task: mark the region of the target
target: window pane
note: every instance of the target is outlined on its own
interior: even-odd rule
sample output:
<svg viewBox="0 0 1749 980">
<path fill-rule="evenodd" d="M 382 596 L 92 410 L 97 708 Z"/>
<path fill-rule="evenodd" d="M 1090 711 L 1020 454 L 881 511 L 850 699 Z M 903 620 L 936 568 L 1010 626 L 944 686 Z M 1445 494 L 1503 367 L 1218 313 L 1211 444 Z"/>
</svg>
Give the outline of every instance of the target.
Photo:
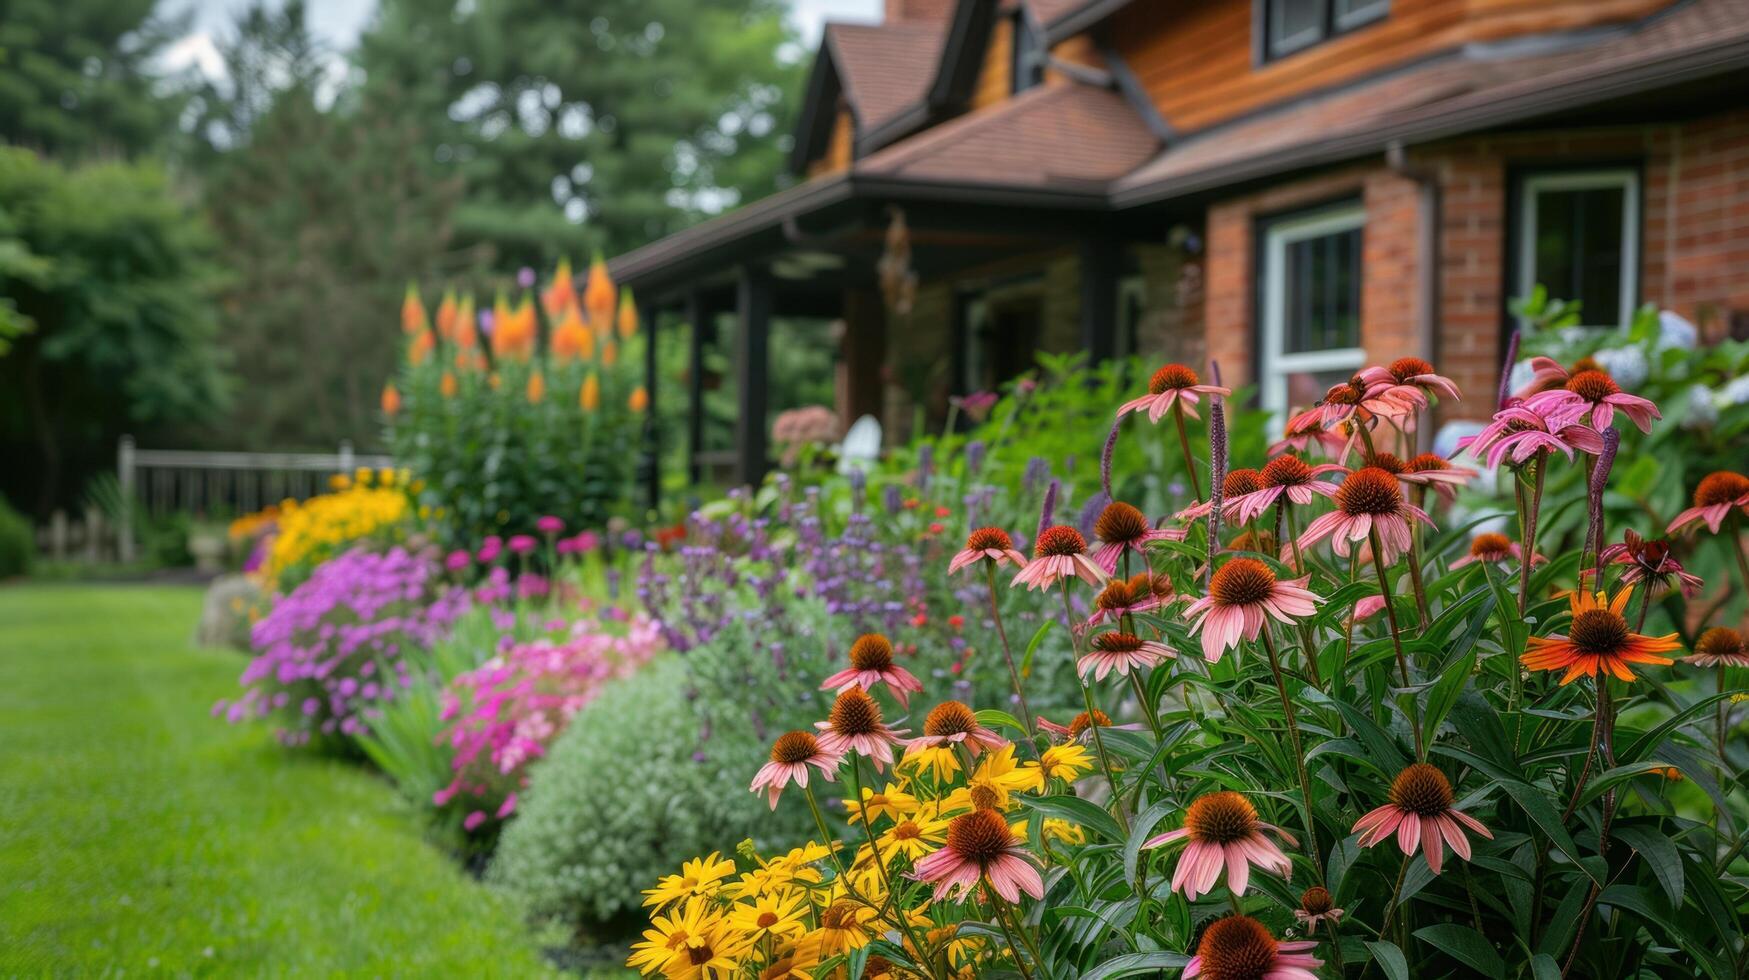
<svg viewBox="0 0 1749 980">
<path fill-rule="evenodd" d="M 1323 34 L 1323 11 L 1326 0 L 1269 0 L 1268 8 L 1269 42 L 1270 53 L 1277 55 L 1295 50 L 1320 39 Z"/>
<path fill-rule="evenodd" d="M 1544 190 L 1536 194 L 1537 226 L 1534 230 L 1534 259 L 1533 280 L 1544 285 L 1554 297 L 1580 301 L 1582 321 L 1589 325 L 1619 325 L 1621 310 L 1622 251 L 1625 226 L 1625 187 L 1616 186 L 1569 190 Z"/>
<path fill-rule="evenodd" d="M 1334 18 L 1337 29 L 1344 29 L 1368 22 L 1384 15 L 1388 8 L 1388 0 L 1334 0 Z"/>
<path fill-rule="evenodd" d="M 1290 354 L 1359 347 L 1361 230 L 1350 230 L 1289 243 L 1285 249 L 1283 351 Z"/>
</svg>

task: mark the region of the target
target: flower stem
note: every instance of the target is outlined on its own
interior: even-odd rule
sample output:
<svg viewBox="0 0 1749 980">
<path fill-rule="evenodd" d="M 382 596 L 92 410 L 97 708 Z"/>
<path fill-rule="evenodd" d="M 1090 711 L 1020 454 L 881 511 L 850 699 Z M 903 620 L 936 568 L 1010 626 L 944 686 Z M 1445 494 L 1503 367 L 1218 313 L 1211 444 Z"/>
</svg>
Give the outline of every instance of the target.
<svg viewBox="0 0 1749 980">
<path fill-rule="evenodd" d="M 1369 535 L 1374 564 L 1389 625 L 1402 682 L 1406 689 L 1410 684 L 1410 677 L 1406 656 L 1403 649 L 1399 624 L 1391 594 L 1382 553 L 1382 546 L 1376 527 L 1369 529 Z M 1412 693 L 1409 702 L 1409 711 L 1417 758 L 1424 761 L 1426 756 L 1417 701 Z"/>
<path fill-rule="evenodd" d="M 890 901 L 897 892 L 891 872 L 882 854 L 865 805 L 859 805 L 858 809 L 873 857 L 885 883 Z M 918 955 L 919 959 L 927 961 L 929 957 L 925 948 L 915 933 L 902 907 L 893 910 L 892 918 Z M 853 800 L 861 801 L 859 770 L 861 759 L 853 759 L 849 775 Z"/>
<path fill-rule="evenodd" d="M 1379 937 L 1385 940 L 1395 913 L 1398 899 L 1411 859 L 1411 855 L 1405 855 L 1387 904 L 1385 917 L 1379 929 Z"/>
<path fill-rule="evenodd" d="M 1522 619 L 1527 610 L 1531 574 L 1536 548 L 1536 537 L 1538 530 L 1538 520 L 1547 467 L 1546 455 L 1538 455 L 1531 464 L 1534 468 L 1533 488 L 1523 515 L 1523 552 L 1520 574 L 1519 614 Z"/>
<path fill-rule="evenodd" d="M 1192 484 L 1194 501 L 1200 502 L 1202 498 L 1197 470 L 1189 445 L 1189 441 L 1181 402 L 1174 400 L 1173 411 L 1177 434 L 1189 478 Z"/>
<path fill-rule="evenodd" d="M 1022 714 L 1023 722 L 1030 739 L 1036 736 L 1035 719 L 1029 708 L 1023 689 L 1023 685 L 999 609 L 995 575 L 995 563 L 986 561 L 986 574 L 990 609 L 1002 646 L 1014 689 Z"/>
<path fill-rule="evenodd" d="M 1085 707 L 1097 754 L 1111 789 L 1114 812 L 1127 836 L 1130 824 L 1121 802 L 1121 796 L 1116 778 L 1104 746 L 1091 693 L 1091 689 L 1080 674 L 1077 666 L 1077 678 L 1083 693 Z M 1063 603 L 1066 622 L 1073 624 L 1074 617 L 1070 604 L 1068 587 L 1062 589 Z M 1072 624 L 1070 630 L 1072 659 L 1078 659 L 1078 641 Z"/>
<path fill-rule="evenodd" d="M 842 859 L 834 845 L 836 840 L 829 830 L 810 786 L 803 785 L 803 792 L 822 837 L 822 843 L 827 849 L 848 889 L 851 883 Z M 860 802 L 860 793 L 856 796 Z"/>
<path fill-rule="evenodd" d="M 1266 627 L 1259 634 L 1268 655 L 1273 676 L 1283 710 L 1293 756 L 1305 806 L 1304 825 L 1307 836 L 1307 848 L 1319 880 L 1324 876 L 1320 853 L 1317 841 L 1311 786 L 1303 755 L 1300 737 L 1293 707 L 1287 692 L 1278 654 L 1272 636 L 1272 631 Z"/>
<path fill-rule="evenodd" d="M 1006 906 L 998 896 L 990 898 L 991 906 L 1000 925 L 1005 911 L 1014 916 L 1013 923 L 1014 932 L 1019 934 L 1022 942 L 1036 965 L 1042 965 L 1042 960 L 1031 936 L 1020 922 L 1014 910 Z M 1030 977 L 1017 951 L 1014 959 L 1020 967 L 1023 976 Z M 1002 929 L 1012 948 L 1015 944 L 1013 935 L 1009 933 L 1007 925 L 1003 925 Z"/>
</svg>

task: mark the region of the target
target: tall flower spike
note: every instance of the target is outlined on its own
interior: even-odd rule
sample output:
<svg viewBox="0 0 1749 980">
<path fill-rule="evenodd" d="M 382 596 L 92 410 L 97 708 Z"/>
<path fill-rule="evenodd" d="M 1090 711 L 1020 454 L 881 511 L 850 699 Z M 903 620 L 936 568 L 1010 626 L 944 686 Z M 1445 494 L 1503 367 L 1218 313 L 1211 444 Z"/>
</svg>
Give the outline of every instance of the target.
<svg viewBox="0 0 1749 980">
<path fill-rule="evenodd" d="M 1585 551 L 1597 556 L 1598 561 L 1596 572 L 1600 577 L 1602 570 L 1601 554 L 1603 547 L 1603 497 L 1608 478 L 1621 441 L 1620 432 L 1612 427 L 1603 432 L 1604 446 L 1593 469 L 1588 489 L 1588 506 L 1589 520 Z M 1580 569 L 1580 575 L 1584 574 L 1586 570 Z"/>
<path fill-rule="evenodd" d="M 1121 418 L 1114 421 L 1110 428 L 1102 449 L 1101 460 L 1101 486 L 1108 497 L 1115 498 L 1112 482 L 1112 466 L 1115 449 L 1121 426 Z"/>
<path fill-rule="evenodd" d="M 1497 389 L 1497 411 L 1506 409 L 1511 402 L 1511 374 L 1516 363 L 1520 342 L 1520 330 L 1514 329 L 1510 335 Z"/>
<path fill-rule="evenodd" d="M 1051 526 L 1060 482 L 1054 479 L 1049 483 L 1044 496 L 1037 528 L 1035 534 L 1035 541 L 1044 534 L 1045 530 Z"/>
<path fill-rule="evenodd" d="M 1211 396 L 1210 424 L 1211 480 L 1211 509 L 1209 514 L 1207 558 L 1205 566 L 1208 575 L 1212 577 L 1214 559 L 1220 548 L 1219 535 L 1222 513 L 1225 480 L 1228 460 L 1227 432 L 1223 401 L 1218 394 Z M 1220 375 L 1218 362 L 1211 360 L 1211 372 L 1218 380 Z"/>
</svg>

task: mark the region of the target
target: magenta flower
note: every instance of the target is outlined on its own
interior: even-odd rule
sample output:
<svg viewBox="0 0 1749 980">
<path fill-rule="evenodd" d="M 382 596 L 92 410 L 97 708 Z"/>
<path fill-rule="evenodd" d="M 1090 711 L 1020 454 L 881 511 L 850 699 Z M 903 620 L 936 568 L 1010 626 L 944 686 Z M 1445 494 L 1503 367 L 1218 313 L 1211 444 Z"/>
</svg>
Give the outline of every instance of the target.
<svg viewBox="0 0 1749 980">
<path fill-rule="evenodd" d="M 1491 421 L 1480 433 L 1459 440 L 1459 449 L 1468 449 L 1479 458 L 1485 458 L 1489 467 L 1498 467 L 1507 458 L 1515 465 L 1521 465 L 1540 453 L 1559 450 L 1571 460 L 1576 450 L 1596 455 L 1602 453 L 1604 446 L 1601 434 L 1581 422 L 1579 416 L 1568 408 L 1545 405 L 1542 412 L 1523 404 L 1511 406 L 1496 413 Z"/>
<path fill-rule="evenodd" d="M 1125 403 L 1117 410 L 1119 416 L 1133 412 L 1146 411 L 1150 421 L 1156 423 L 1177 405 L 1189 418 L 1199 418 L 1196 408 L 1202 394 L 1226 396 L 1232 394 L 1229 388 L 1201 383 L 1195 371 L 1185 365 L 1173 363 L 1160 368 L 1150 379 L 1148 394 Z"/>
<path fill-rule="evenodd" d="M 1195 601 L 1185 610 L 1185 618 L 1191 621 L 1190 635 L 1200 634 L 1205 661 L 1218 662 L 1226 650 L 1236 647 L 1241 639 L 1256 641 L 1266 622 L 1266 615 L 1284 623 L 1293 623 L 1295 618 L 1313 615 L 1322 599 L 1304 588 L 1307 578 L 1286 582 L 1278 581 L 1273 571 L 1260 560 L 1237 556 L 1229 560 L 1213 573 L 1209 585 L 1209 594 Z"/>
<path fill-rule="evenodd" d="M 445 559 L 445 568 L 452 572 L 459 572 L 468 568 L 473 560 L 470 552 L 464 549 L 460 549 L 451 552 Z"/>
<path fill-rule="evenodd" d="M 1619 409 L 1643 432 L 1649 433 L 1652 421 L 1662 417 L 1654 403 L 1648 399 L 1625 393 L 1607 373 L 1598 369 L 1585 369 L 1572 374 L 1561 387 L 1532 394 L 1525 402 L 1525 407 L 1537 412 L 1574 411 L 1582 420 L 1587 417 L 1594 428 L 1601 430 L 1611 426 L 1614 412 Z"/>
<path fill-rule="evenodd" d="M 503 548 L 503 542 L 500 537 L 493 535 L 485 538 L 477 555 L 478 560 L 482 563 L 492 563 L 501 555 Z"/>
<path fill-rule="evenodd" d="M 1018 904 L 1022 892 L 1036 899 L 1043 899 L 1044 889 L 1041 874 L 999 811 L 981 809 L 955 818 L 950 825 L 944 847 L 919 859 L 911 875 L 916 880 L 935 884 L 935 900 L 962 898 L 982 882 L 1005 901 Z"/>
<path fill-rule="evenodd" d="M 1426 763 L 1412 763 L 1393 780 L 1388 803 L 1362 816 L 1353 827 L 1361 835 L 1358 842 L 1362 847 L 1373 847 L 1394 835 L 1403 854 L 1412 856 L 1418 847 L 1424 851 L 1429 869 L 1436 875 L 1442 871 L 1443 844 L 1448 844 L 1461 859 L 1470 860 L 1471 848 L 1465 829 L 1492 840 L 1492 833 L 1477 820 L 1454 808 L 1454 795 L 1449 781 L 1439 769 Z"/>
<path fill-rule="evenodd" d="M 783 788 L 792 782 L 805 789 L 808 785 L 810 765 L 818 770 L 825 780 L 834 781 L 842 758 L 824 750 L 814 735 L 804 731 L 791 731 L 779 737 L 772 746 L 769 759 L 760 769 L 751 783 L 751 791 L 756 794 L 763 792 L 767 794 L 770 808 L 774 811 Z"/>
<path fill-rule="evenodd" d="M 854 640 L 849 652 L 850 667 L 827 677 L 821 682 L 821 689 L 840 693 L 857 686 L 866 691 L 872 691 L 877 684 L 886 684 L 902 706 L 908 706 L 909 694 L 923 691 L 922 683 L 907 670 L 894 662 L 892 645 L 886 637 L 880 634 L 865 634 Z"/>
<path fill-rule="evenodd" d="M 1035 545 L 1034 559 L 1016 574 L 1010 585 L 1024 585 L 1031 590 L 1047 589 L 1065 577 L 1078 577 L 1092 585 L 1102 587 L 1107 577 L 1103 569 L 1086 554 L 1087 545 L 1082 535 L 1073 527 L 1059 525 L 1047 528 L 1039 535 Z"/>
<path fill-rule="evenodd" d="M 1377 531 L 1382 560 L 1388 565 L 1395 562 L 1399 554 L 1408 550 L 1412 541 L 1411 522 L 1419 522 L 1432 527 L 1433 523 L 1426 513 L 1405 500 L 1397 479 L 1386 470 L 1369 466 L 1355 471 L 1344 480 L 1334 496 L 1337 509 L 1314 520 L 1301 535 L 1297 545 L 1304 550 L 1330 536 L 1333 540 L 1333 550 L 1338 556 L 1348 557 L 1352 543 L 1368 540 L 1373 531 Z M 1291 552 L 1291 545 L 1284 549 L 1284 557 Z"/>
<path fill-rule="evenodd" d="M 950 560 L 948 571 L 951 575 L 986 559 L 998 566 L 1006 562 L 1022 569 L 1028 564 L 1025 556 L 1015 548 L 1011 537 L 1005 530 L 995 527 L 985 527 L 973 531 L 968 537 L 965 547 Z"/>
<path fill-rule="evenodd" d="M 509 538 L 508 545 L 510 551 L 519 555 L 525 555 L 535 550 L 537 542 L 533 536 L 527 535 L 516 535 Z"/>
<path fill-rule="evenodd" d="M 536 525 L 537 530 L 546 535 L 556 535 L 564 530 L 564 521 L 560 518 L 551 514 L 537 518 Z"/>
<path fill-rule="evenodd" d="M 1341 460 L 1350 444 L 1350 438 L 1343 433 L 1330 431 L 1323 426 L 1322 413 L 1309 411 L 1294 415 L 1284 427 L 1284 438 L 1269 446 L 1269 455 L 1276 456 L 1286 453 L 1303 453 L 1315 445 L 1328 457 Z"/>
<path fill-rule="evenodd" d="M 1250 870 L 1254 866 L 1286 878 L 1291 875 L 1291 861 L 1265 833 L 1272 834 L 1292 846 L 1297 843 L 1294 837 L 1278 827 L 1259 820 L 1255 808 L 1248 799 L 1235 791 L 1219 791 L 1198 797 L 1187 809 L 1184 827 L 1150 838 L 1141 847 L 1152 848 L 1187 840 L 1187 846 L 1177 862 L 1170 887 L 1173 892 L 1182 892 L 1190 902 L 1211 891 L 1223 870 L 1227 872 L 1227 885 L 1234 895 L 1243 895 L 1248 887 Z"/>
</svg>

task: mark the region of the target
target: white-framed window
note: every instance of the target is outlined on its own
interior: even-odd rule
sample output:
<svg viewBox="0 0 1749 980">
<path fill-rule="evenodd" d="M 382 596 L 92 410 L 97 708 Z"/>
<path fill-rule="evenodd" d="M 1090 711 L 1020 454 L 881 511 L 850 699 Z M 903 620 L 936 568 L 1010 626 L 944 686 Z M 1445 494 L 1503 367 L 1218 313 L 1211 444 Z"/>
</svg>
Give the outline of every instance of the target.
<svg viewBox="0 0 1749 980">
<path fill-rule="evenodd" d="M 1537 284 L 1542 284 L 1552 297 L 1581 303 L 1581 318 L 1586 326 L 1615 327 L 1631 322 L 1638 295 L 1640 187 L 1639 173 L 1629 167 L 1526 175 L 1519 184 L 1519 223 L 1516 240 L 1516 296 L 1528 296 Z"/>
<path fill-rule="evenodd" d="M 1290 409 L 1308 406 L 1318 400 L 1329 387 L 1352 376 L 1366 361 L 1360 338 L 1363 207 L 1353 203 L 1277 220 L 1265 226 L 1262 255 L 1259 372 L 1262 403 L 1280 427 Z"/>
<path fill-rule="evenodd" d="M 1256 9 L 1261 16 L 1260 34 L 1262 59 L 1266 61 L 1287 56 L 1345 32 L 1380 20 L 1388 14 L 1389 0 L 1261 0 Z"/>
</svg>

